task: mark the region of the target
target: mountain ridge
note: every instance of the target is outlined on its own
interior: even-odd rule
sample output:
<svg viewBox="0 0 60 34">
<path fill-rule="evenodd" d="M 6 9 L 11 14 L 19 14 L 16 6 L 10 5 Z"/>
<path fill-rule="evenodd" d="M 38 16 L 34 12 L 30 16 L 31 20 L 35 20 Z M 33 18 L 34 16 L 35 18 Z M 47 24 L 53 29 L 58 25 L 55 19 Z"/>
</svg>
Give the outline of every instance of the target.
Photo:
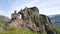
<svg viewBox="0 0 60 34">
<path fill-rule="evenodd" d="M 11 20 L 7 17 L 2 15 L 0 15 L 0 23 L 4 23 L 9 21 Z"/>
<path fill-rule="evenodd" d="M 49 18 L 51 19 L 52 23 L 59 27 L 60 27 L 60 14 L 55 14 L 57 15 L 50 15 Z"/>
</svg>

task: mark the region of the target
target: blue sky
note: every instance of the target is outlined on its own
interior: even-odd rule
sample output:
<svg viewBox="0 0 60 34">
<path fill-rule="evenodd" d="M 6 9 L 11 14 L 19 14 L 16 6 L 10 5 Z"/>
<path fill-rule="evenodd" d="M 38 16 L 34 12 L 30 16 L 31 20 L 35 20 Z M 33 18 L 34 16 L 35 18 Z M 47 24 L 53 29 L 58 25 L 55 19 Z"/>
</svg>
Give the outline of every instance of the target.
<svg viewBox="0 0 60 34">
<path fill-rule="evenodd" d="M 60 14 L 60 0 L 0 0 L 0 15 L 4 15 L 10 18 L 11 17 L 10 14 L 13 13 L 14 10 L 17 10 L 17 12 L 21 9 L 25 8 L 25 6 L 30 7 L 31 7 L 35 6 L 39 8 L 39 10 L 40 14 L 51 15 Z"/>
</svg>

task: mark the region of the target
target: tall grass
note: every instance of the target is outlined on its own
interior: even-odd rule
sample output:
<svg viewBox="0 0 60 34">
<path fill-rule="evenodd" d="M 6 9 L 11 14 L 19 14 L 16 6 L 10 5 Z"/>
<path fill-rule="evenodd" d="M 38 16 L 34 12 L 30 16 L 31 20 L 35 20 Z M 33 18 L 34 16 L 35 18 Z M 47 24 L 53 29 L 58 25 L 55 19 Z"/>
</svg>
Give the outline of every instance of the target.
<svg viewBox="0 0 60 34">
<path fill-rule="evenodd" d="M 52 26 L 53 30 L 57 33 L 55 34 L 60 34 L 60 27 L 58 27 L 54 25 L 53 24 L 53 28 Z"/>
<path fill-rule="evenodd" d="M 9 28 L 1 30 L 0 33 L 1 34 L 39 34 L 39 33 L 31 31 L 26 28 L 19 29 L 15 27 L 11 28 Z"/>
</svg>

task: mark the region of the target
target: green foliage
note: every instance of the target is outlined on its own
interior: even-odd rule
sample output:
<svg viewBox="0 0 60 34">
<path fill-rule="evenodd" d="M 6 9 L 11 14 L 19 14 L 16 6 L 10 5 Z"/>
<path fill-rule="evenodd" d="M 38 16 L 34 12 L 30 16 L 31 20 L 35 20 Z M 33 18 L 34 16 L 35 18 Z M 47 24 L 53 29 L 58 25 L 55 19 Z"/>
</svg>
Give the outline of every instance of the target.
<svg viewBox="0 0 60 34">
<path fill-rule="evenodd" d="M 8 17 L 0 15 L 0 23 L 4 23 L 3 24 L 10 21 L 10 19 Z"/>
<path fill-rule="evenodd" d="M 11 28 L 3 29 L 4 30 L 0 31 L 0 34 L 38 34 L 40 33 L 34 32 L 33 32 L 29 30 L 26 28 L 19 29 L 15 27 Z"/>
<path fill-rule="evenodd" d="M 53 25 L 52 29 L 53 27 L 53 30 L 57 33 L 55 34 L 60 34 L 60 28 L 54 25 Z"/>
</svg>

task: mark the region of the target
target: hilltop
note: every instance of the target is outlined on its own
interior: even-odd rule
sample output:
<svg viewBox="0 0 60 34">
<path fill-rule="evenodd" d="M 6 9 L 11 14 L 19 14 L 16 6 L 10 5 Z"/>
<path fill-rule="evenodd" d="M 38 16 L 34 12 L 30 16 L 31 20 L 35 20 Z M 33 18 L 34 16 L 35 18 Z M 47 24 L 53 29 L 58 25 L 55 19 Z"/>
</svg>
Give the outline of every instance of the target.
<svg viewBox="0 0 60 34">
<path fill-rule="evenodd" d="M 56 14 L 58 15 L 53 15 L 49 16 L 53 24 L 54 24 L 59 27 L 60 27 L 60 14 Z"/>
<path fill-rule="evenodd" d="M 16 32 L 15 33 L 17 32 L 18 33 L 22 31 L 22 33 L 24 34 L 24 33 L 29 34 L 25 32 L 27 30 L 27 32 L 30 32 L 31 34 L 35 34 L 36 33 L 36 34 L 55 34 L 56 33 L 56 30 L 55 27 L 53 27 L 53 25 L 51 24 L 52 22 L 51 21 L 50 18 L 47 16 L 42 14 L 39 14 L 39 9 L 37 7 L 31 7 L 31 8 L 26 7 L 18 12 L 18 13 L 16 13 L 16 10 L 14 11 L 14 13 L 11 14 L 11 20 L 5 23 L 4 26 L 2 27 L 3 29 L 5 28 L 5 30 L 2 31 L 5 31 L 7 33 L 7 31 L 8 31 L 8 33 L 10 33 L 11 34 L 11 31 L 12 33 Z M 22 18 L 20 19 L 20 17 Z M 14 32 L 12 32 L 13 30 Z M 15 29 L 16 26 L 16 29 Z M 16 29 L 18 29 L 16 30 Z M 6 30 L 8 30 L 6 31 Z M 26 28 L 26 29 L 25 28 Z M 15 30 L 15 31 L 14 31 Z M 22 30 L 23 30 L 23 31 Z"/>
<path fill-rule="evenodd" d="M 11 20 L 7 17 L 2 15 L 0 15 L 0 23 L 4 23 L 9 21 Z"/>
</svg>

